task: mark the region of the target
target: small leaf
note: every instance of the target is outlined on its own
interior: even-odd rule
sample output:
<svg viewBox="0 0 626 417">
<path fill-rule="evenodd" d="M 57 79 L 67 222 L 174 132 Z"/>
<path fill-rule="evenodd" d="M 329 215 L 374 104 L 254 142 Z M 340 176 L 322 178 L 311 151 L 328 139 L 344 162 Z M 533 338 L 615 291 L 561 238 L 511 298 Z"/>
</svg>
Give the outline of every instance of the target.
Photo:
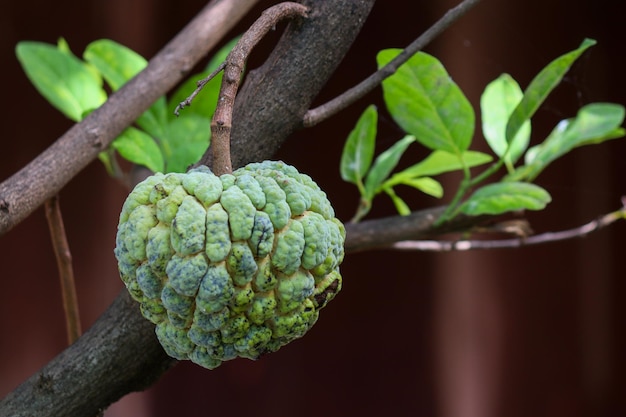
<svg viewBox="0 0 626 417">
<path fill-rule="evenodd" d="M 394 174 L 390 181 L 395 181 L 402 182 L 404 178 L 412 178 L 438 175 L 447 172 L 464 169 L 464 166 L 469 168 L 487 163 L 493 159 L 490 155 L 475 151 L 466 151 L 458 155 L 443 151 L 433 151 L 430 155 L 420 162 L 409 167 L 400 172 Z"/>
<path fill-rule="evenodd" d="M 377 130 L 377 111 L 375 106 L 370 105 L 363 113 L 357 122 L 356 126 L 350 133 L 344 147 L 341 158 L 340 168 L 342 180 L 362 186 L 362 180 L 370 167 L 374 156 L 375 139 Z"/>
<path fill-rule="evenodd" d="M 210 136 L 210 121 L 203 117 L 193 113 L 189 113 L 171 121 L 167 126 L 166 131 L 162 139 L 161 144 L 165 158 L 166 172 L 186 172 L 187 168 L 194 163 L 198 162 L 209 146 Z"/>
<path fill-rule="evenodd" d="M 530 120 L 526 120 L 510 144 L 506 137 L 506 125 L 513 111 L 522 99 L 524 94 L 516 81 L 509 74 L 504 74 L 487 85 L 482 95 L 480 103 L 482 119 L 482 128 L 485 139 L 496 155 L 500 157 L 505 157 L 505 161 L 508 166 L 512 166 L 526 150 L 529 142 L 531 130 Z"/>
<path fill-rule="evenodd" d="M 407 204 L 398 196 L 392 188 L 385 188 L 384 190 L 389 196 L 392 200 L 396 209 L 400 215 L 404 216 L 409 215 L 411 211 Z"/>
<path fill-rule="evenodd" d="M 575 118 L 561 121 L 542 143 L 529 149 L 525 157 L 525 166 L 517 170 L 510 179 L 525 180 L 533 180 L 553 161 L 569 152 L 576 147 L 588 144 L 600 143 L 623 135 L 623 130 L 619 127 L 624 120 L 625 112 L 623 105 L 608 103 L 592 103 L 581 108 Z"/>
<path fill-rule="evenodd" d="M 379 186 L 385 181 L 391 172 L 396 166 L 402 155 L 411 143 L 412 143 L 416 140 L 413 136 L 406 136 L 397 142 L 377 157 L 372 167 L 367 175 L 365 183 L 365 198 L 370 201 L 378 191 Z"/>
<path fill-rule="evenodd" d="M 471 105 L 461 90 L 452 80 L 441 63 L 433 56 L 420 52 L 415 55 L 399 68 L 397 72 L 383 81 L 384 100 L 394 120 L 409 134 L 414 135 L 421 144 L 433 150 L 443 150 L 453 153 L 459 153 L 469 148 L 474 130 L 475 116 Z M 377 57 L 379 67 L 384 66 L 402 51 L 398 49 L 388 49 L 380 52 Z"/>
<path fill-rule="evenodd" d="M 442 185 L 437 181 L 429 177 L 421 177 L 419 178 L 409 178 L 402 182 L 401 184 L 409 186 L 414 188 L 426 194 L 436 198 L 440 198 L 443 197 L 443 193 L 444 191 Z"/>
<path fill-rule="evenodd" d="M 510 142 L 517 134 L 526 121 L 531 118 L 550 93 L 560 82 L 571 66 L 586 49 L 596 44 L 596 41 L 591 39 L 585 39 L 578 48 L 557 58 L 540 71 L 540 72 L 531 82 L 525 91 L 524 96 L 513 112 L 507 124 L 506 131 L 507 142 Z"/>
<path fill-rule="evenodd" d="M 106 99 L 106 94 L 102 87 L 102 79 L 89 69 L 86 64 L 81 61 L 67 50 L 61 50 L 53 45 L 37 42 L 24 41 L 18 44 L 16 48 L 16 54 L 27 76 L 39 92 L 56 108 L 73 121 L 81 121 L 83 114 L 100 106 Z"/>
<path fill-rule="evenodd" d="M 154 172 L 162 172 L 164 168 L 163 156 L 158 146 L 152 138 L 144 132 L 140 130 L 131 127 L 126 130 L 112 142 L 111 146 L 124 158 L 136 164 L 145 166 Z"/>
<path fill-rule="evenodd" d="M 460 211 L 468 215 L 473 216 L 485 214 L 496 215 L 507 212 L 527 209 L 530 210 L 542 210 L 551 200 L 549 193 L 544 189 L 536 185 L 522 182 L 501 182 L 487 185 L 479 189 L 466 200 L 460 207 Z"/>
</svg>

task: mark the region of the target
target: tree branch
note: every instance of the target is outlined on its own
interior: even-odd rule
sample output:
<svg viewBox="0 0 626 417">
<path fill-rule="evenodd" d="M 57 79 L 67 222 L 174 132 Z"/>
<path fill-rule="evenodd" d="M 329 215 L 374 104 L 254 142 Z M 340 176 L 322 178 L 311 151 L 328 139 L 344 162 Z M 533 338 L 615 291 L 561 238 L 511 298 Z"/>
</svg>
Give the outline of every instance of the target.
<svg viewBox="0 0 626 417">
<path fill-rule="evenodd" d="M 373 90 L 381 84 L 384 79 L 390 76 L 397 71 L 397 69 L 416 53 L 421 50 L 473 7 L 481 0 L 464 0 L 460 4 L 446 12 L 444 16 L 428 29 L 409 45 L 396 57 L 386 65 L 374 73 L 357 85 L 330 101 L 313 109 L 308 110 L 303 118 L 303 123 L 304 127 L 311 127 L 331 117 L 355 102 Z"/>
<path fill-rule="evenodd" d="M 15 417 L 47 416 L 64 417 L 93 416 L 129 392 L 142 390 L 148 387 L 176 362 L 167 356 L 159 345 L 154 332 L 154 325 L 142 317 L 137 304 L 124 289 L 111 306 L 83 336 L 10 394 L 0 401 L 0 415 Z"/>
<path fill-rule="evenodd" d="M 18 172 L 0 184 L 0 236 L 5 233 L 29 215 L 47 199 L 58 193 L 76 174 L 97 157 L 98 153 L 107 148 L 111 141 L 143 113 L 159 97 L 167 92 L 183 78 L 204 55 L 215 46 L 218 42 L 258 0 L 213 0 L 171 41 L 152 59 L 144 70 L 115 93 L 100 107 L 70 129 L 41 154 Z"/>
<path fill-rule="evenodd" d="M 439 252 L 450 251 L 463 251 L 479 249 L 514 248 L 550 243 L 584 237 L 592 233 L 600 230 L 612 224 L 617 221 L 626 219 L 626 207 L 622 207 L 621 209 L 604 215 L 583 225 L 573 228 L 557 232 L 548 232 L 536 235 L 526 237 L 522 236 L 516 238 L 492 240 L 468 240 L 446 241 L 422 240 L 400 241 L 393 243 L 390 247 L 391 249 L 402 250 L 435 251 Z"/>
<path fill-rule="evenodd" d="M 444 211 L 446 207 L 436 207 L 414 212 L 406 216 L 394 216 L 346 224 L 346 237 L 345 248 L 347 253 L 354 253 L 367 250 L 388 248 L 396 242 L 406 240 L 414 240 L 430 236 L 462 231 L 482 223 L 491 218 L 487 216 L 479 216 L 473 217 L 460 215 L 439 227 L 434 226 L 436 220 Z"/>
</svg>

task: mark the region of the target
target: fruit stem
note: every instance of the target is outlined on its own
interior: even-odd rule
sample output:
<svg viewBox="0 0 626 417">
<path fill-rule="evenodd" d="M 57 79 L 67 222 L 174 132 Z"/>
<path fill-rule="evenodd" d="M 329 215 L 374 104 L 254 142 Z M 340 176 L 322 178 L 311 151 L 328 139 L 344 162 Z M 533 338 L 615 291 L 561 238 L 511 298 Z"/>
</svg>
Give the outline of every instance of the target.
<svg viewBox="0 0 626 417">
<path fill-rule="evenodd" d="M 235 99 L 245 66 L 245 62 L 253 49 L 263 37 L 281 21 L 285 19 L 299 17 L 306 17 L 309 8 L 300 4 L 292 2 L 283 2 L 266 9 L 250 28 L 245 32 L 229 54 L 224 63 L 206 78 L 198 82 L 198 88 L 184 101 L 176 108 L 175 112 L 178 116 L 178 110 L 190 105 L 192 100 L 203 86 L 220 71 L 224 72 L 216 109 L 211 124 L 211 144 L 213 152 L 212 170 L 217 175 L 233 172 L 230 151 L 230 140 L 232 124 L 232 117 Z"/>
<path fill-rule="evenodd" d="M 45 211 L 59 272 L 63 304 L 65 314 L 68 344 L 70 345 L 80 337 L 81 332 L 81 328 L 78 304 L 76 292 L 71 253 L 69 247 L 62 217 L 59 201 L 59 196 L 56 195 L 45 201 Z"/>
</svg>

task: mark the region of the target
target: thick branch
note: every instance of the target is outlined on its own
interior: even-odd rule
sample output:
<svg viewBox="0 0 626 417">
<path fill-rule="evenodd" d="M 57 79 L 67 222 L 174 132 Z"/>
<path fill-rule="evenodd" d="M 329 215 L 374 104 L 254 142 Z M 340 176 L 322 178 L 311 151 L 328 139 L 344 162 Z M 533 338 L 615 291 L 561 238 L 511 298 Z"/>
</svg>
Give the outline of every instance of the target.
<svg viewBox="0 0 626 417">
<path fill-rule="evenodd" d="M 346 224 L 346 252 L 351 253 L 374 249 L 387 248 L 399 241 L 420 239 L 429 236 L 461 231 L 477 225 L 489 218 L 485 216 L 473 217 L 459 216 L 435 229 L 434 223 L 443 212 L 446 207 L 438 207 L 411 213 L 407 216 L 395 216 Z"/>
<path fill-rule="evenodd" d="M 231 150 L 233 169 L 251 161 L 267 159 L 273 155 L 287 137 L 302 125 L 303 117 L 313 101 L 339 64 L 359 32 L 375 0 L 306 0 L 301 2 L 312 10 L 307 19 L 289 25 L 271 54 L 262 66 L 250 72 L 236 99 L 234 117 L 237 122 L 233 124 L 231 139 Z M 212 166 L 212 156 L 209 151 L 200 162 Z"/>
<path fill-rule="evenodd" d="M 8 231 L 31 213 L 47 199 L 54 195 L 103 150 L 159 97 L 176 85 L 208 51 L 212 48 L 258 0 L 214 0 L 209 3 L 194 20 L 156 55 L 145 69 L 111 97 L 105 104 L 74 126 L 34 160 L 0 185 L 0 236 Z"/>
<path fill-rule="evenodd" d="M 50 416 L 61 417 L 94 416 L 107 406 L 129 392 L 146 388 L 176 362 L 167 356 L 159 345 L 154 332 L 154 326 L 140 315 L 137 303 L 132 300 L 125 289 L 112 305 L 82 337 L 0 402 L 0 415 L 13 417 Z"/>
</svg>

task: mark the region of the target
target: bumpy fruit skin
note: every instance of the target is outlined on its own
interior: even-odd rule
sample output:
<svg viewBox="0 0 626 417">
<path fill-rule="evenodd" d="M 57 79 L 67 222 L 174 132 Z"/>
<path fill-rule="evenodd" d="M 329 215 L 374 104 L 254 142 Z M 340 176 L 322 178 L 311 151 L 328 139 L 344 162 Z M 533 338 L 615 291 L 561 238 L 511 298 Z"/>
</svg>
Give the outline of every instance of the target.
<svg viewBox="0 0 626 417">
<path fill-rule="evenodd" d="M 156 335 L 167 353 L 177 359 L 188 359 L 212 370 L 224 361 L 238 357 L 254 359 L 265 353 L 275 351 L 287 343 L 304 335 L 317 320 L 319 312 L 341 288 L 342 281 L 338 266 L 344 258 L 345 228 L 334 216 L 334 211 L 324 193 L 308 176 L 281 162 L 266 161 L 250 164 L 220 178 L 204 166 L 185 173 L 155 174 L 137 185 L 127 198 L 120 215 L 115 252 L 121 277 L 132 297 L 140 303 L 142 314 L 156 325 Z"/>
</svg>

